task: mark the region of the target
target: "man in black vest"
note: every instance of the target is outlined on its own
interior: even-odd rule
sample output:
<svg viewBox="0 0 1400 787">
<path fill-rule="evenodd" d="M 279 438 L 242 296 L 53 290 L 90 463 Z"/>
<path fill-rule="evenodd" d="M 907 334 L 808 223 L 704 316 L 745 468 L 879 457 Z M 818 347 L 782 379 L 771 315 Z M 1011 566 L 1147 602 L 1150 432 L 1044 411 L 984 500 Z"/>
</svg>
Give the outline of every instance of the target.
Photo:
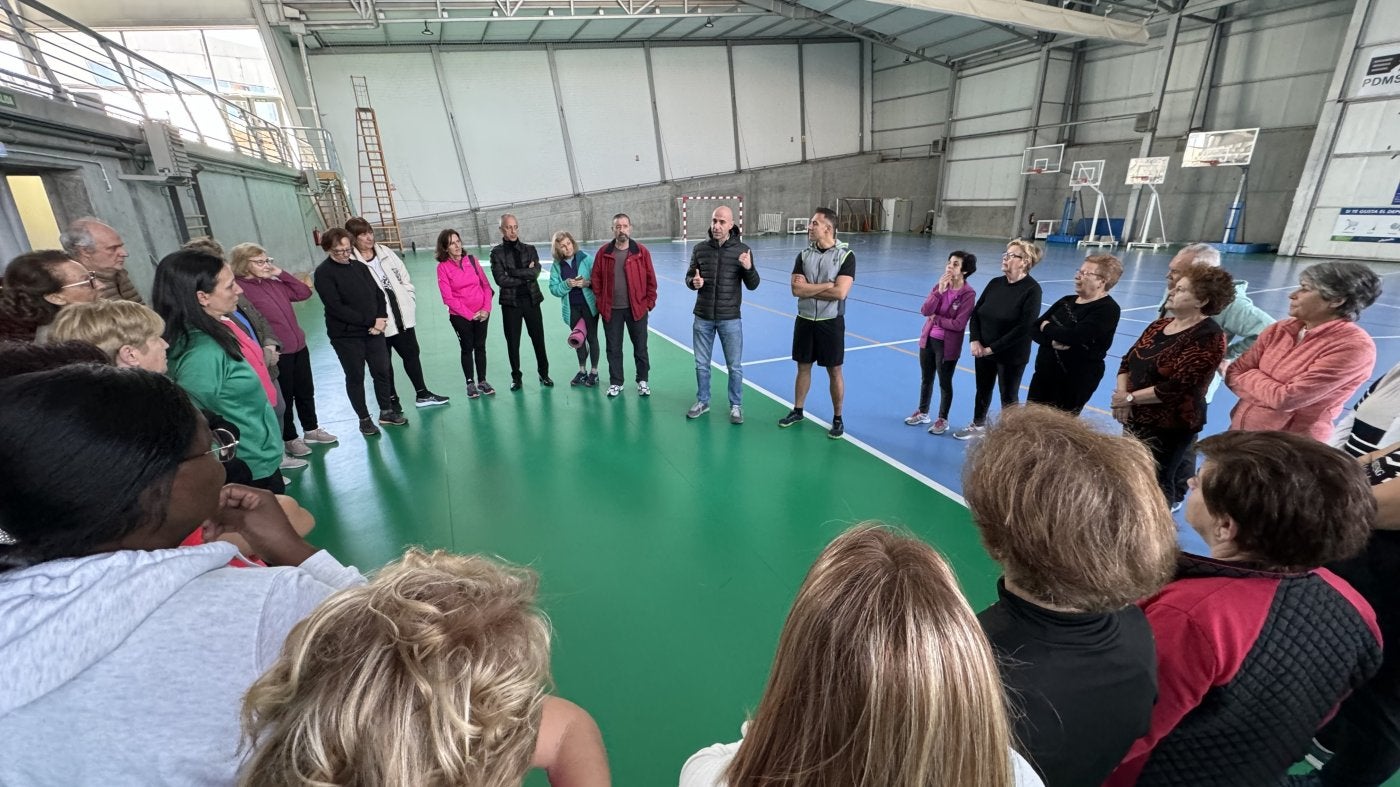
<svg viewBox="0 0 1400 787">
<path fill-rule="evenodd" d="M 730 207 L 720 205 L 712 214 L 709 239 L 695 246 L 686 279 L 687 286 L 697 292 L 693 326 L 693 343 L 697 381 L 697 400 L 687 413 L 687 418 L 694 419 L 709 411 L 712 348 L 716 333 L 720 336 L 729 376 L 728 395 L 731 424 L 743 424 L 742 401 L 742 349 L 743 345 L 741 311 L 743 287 L 753 290 L 759 285 L 760 276 L 752 261 L 751 249 L 740 240 Z"/>
<path fill-rule="evenodd" d="M 544 340 L 544 331 L 540 305 L 543 299 L 537 280 L 541 269 L 537 251 L 534 246 L 519 241 L 519 224 L 514 214 L 503 214 L 500 227 L 504 241 L 492 249 L 490 255 L 492 274 L 498 288 L 509 361 L 511 366 L 511 391 L 521 391 L 520 345 L 522 320 L 528 330 L 535 353 L 540 384 L 546 388 L 555 385 L 549 376 L 549 365 Z"/>
</svg>

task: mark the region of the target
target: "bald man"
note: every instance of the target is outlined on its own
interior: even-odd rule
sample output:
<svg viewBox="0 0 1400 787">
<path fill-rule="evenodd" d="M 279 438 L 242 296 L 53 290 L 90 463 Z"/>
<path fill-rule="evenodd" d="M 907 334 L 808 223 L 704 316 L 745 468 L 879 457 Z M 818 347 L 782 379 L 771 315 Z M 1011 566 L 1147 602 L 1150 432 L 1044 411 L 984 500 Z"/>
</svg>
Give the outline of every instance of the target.
<svg viewBox="0 0 1400 787">
<path fill-rule="evenodd" d="M 742 424 L 742 349 L 743 345 L 741 311 L 743 288 L 754 290 L 760 283 L 759 273 L 753 263 L 751 249 L 741 242 L 731 208 L 720 205 L 712 214 L 708 240 L 695 245 L 686 278 L 687 287 L 696 291 L 693 326 L 693 344 L 697 381 L 697 400 L 687 413 L 687 418 L 694 419 L 709 411 L 712 351 L 716 334 L 720 336 L 728 373 L 728 397 L 731 424 Z"/>
</svg>

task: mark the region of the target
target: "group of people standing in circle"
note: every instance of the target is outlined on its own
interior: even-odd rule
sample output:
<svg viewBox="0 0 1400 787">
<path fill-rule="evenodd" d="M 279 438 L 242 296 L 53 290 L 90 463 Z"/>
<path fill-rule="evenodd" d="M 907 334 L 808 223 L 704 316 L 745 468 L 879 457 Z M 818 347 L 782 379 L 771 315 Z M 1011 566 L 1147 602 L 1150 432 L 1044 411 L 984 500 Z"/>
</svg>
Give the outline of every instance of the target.
<svg viewBox="0 0 1400 787">
<path fill-rule="evenodd" d="M 1168 266 L 1166 292 L 1158 314 L 1119 361 L 1111 401 L 1112 416 L 1150 449 L 1158 467 L 1160 487 L 1173 507 L 1181 503 L 1195 466 L 1194 440 L 1205 424 L 1207 403 L 1222 380 L 1240 398 L 1231 415 L 1231 429 L 1279 429 L 1326 440 L 1345 402 L 1370 375 L 1376 358 L 1375 342 L 1354 321 L 1380 294 L 1380 277 L 1359 262 L 1323 262 L 1305 268 L 1291 297 L 1288 317 L 1276 322 L 1247 298 L 1246 285 L 1221 267 L 1219 253 L 1206 244 L 1192 244 L 1177 254 Z M 967 279 L 978 269 L 975 254 L 955 250 L 920 310 L 926 319 L 919 336 L 921 379 L 917 409 L 904 420 L 907 425 L 927 425 L 930 434 L 945 434 L 954 393 L 953 379 L 966 332 L 974 362 L 976 385 L 972 423 L 952 433 L 961 441 L 983 436 L 994 388 L 1004 409 L 1019 403 L 1021 383 L 1034 346 L 1039 344 L 1026 400 L 1078 415 L 1108 372 L 1106 361 L 1121 318 L 1121 308 L 1109 293 L 1124 273 L 1121 261 L 1108 253 L 1088 256 L 1075 273 L 1073 293 L 1059 298 L 1042 311 L 1042 289 L 1029 272 L 1042 258 L 1042 250 L 1029 240 L 1011 240 L 1001 260 L 1002 275 L 989 281 L 978 295 Z M 930 409 L 933 380 L 937 379 L 941 393 L 937 412 Z"/>
</svg>

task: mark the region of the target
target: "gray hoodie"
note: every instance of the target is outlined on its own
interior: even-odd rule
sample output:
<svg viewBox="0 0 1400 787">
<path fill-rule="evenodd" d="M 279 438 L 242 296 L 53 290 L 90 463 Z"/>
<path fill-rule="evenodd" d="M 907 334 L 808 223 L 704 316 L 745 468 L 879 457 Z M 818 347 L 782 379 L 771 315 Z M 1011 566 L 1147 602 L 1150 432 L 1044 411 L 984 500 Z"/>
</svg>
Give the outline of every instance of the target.
<svg viewBox="0 0 1400 787">
<path fill-rule="evenodd" d="M 219 541 L 204 546 L 152 551 L 123 551 L 50 562 L 0 574 L 0 785 L 204 785 L 233 783 L 239 763 L 241 695 L 276 658 L 289 630 L 334 590 L 363 583 L 365 578 L 321 550 L 297 568 L 229 568 L 226 563 L 238 553 L 234 546 Z"/>
</svg>

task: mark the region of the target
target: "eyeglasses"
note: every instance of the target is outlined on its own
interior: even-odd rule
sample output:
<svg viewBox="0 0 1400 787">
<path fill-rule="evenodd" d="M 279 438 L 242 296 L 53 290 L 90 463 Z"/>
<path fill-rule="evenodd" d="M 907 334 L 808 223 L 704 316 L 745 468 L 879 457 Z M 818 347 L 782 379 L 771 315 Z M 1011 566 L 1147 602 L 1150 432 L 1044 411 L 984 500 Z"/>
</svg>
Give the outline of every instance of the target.
<svg viewBox="0 0 1400 787">
<path fill-rule="evenodd" d="M 348 255 L 352 252 L 350 248 L 333 248 L 328 252 L 332 255 Z"/>
<path fill-rule="evenodd" d="M 1013 259 L 1018 259 L 1022 260 L 1026 259 L 1023 255 L 1016 253 L 1007 252 L 1002 255 L 1002 260 Z"/>
<path fill-rule="evenodd" d="M 217 428 L 212 430 L 213 441 L 211 450 L 188 457 L 184 461 L 189 461 L 213 454 L 222 463 L 227 463 L 236 457 L 236 449 L 240 442 L 230 431 L 222 428 Z"/>
<path fill-rule="evenodd" d="M 253 258 L 248 261 L 251 264 L 262 266 L 270 266 L 276 263 L 275 258 L 269 257 L 263 257 L 261 258 Z"/>
<path fill-rule="evenodd" d="M 94 272 L 86 272 L 85 278 L 78 281 L 60 286 L 59 289 L 64 289 L 73 287 L 86 286 L 96 288 L 97 276 Z"/>
<path fill-rule="evenodd" d="M 1095 271 L 1081 269 L 1075 272 L 1077 276 L 1085 276 L 1103 279 L 1103 275 Z"/>
</svg>

